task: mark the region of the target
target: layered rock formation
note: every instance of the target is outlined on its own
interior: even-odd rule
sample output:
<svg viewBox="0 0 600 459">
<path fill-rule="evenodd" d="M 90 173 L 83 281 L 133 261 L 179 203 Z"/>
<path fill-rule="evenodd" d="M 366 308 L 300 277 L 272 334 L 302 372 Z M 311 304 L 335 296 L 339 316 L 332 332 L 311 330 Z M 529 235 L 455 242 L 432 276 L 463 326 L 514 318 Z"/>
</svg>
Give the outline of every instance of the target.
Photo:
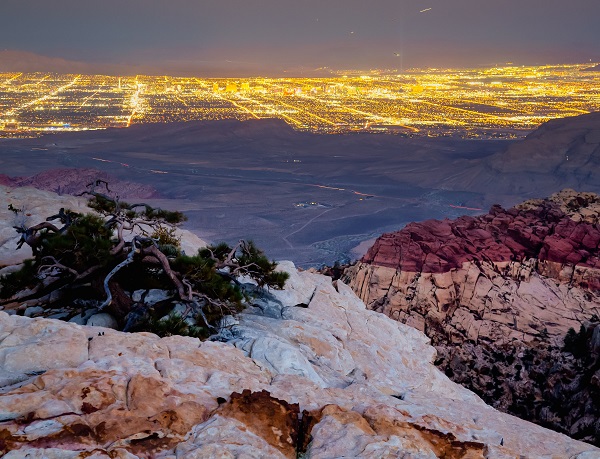
<svg viewBox="0 0 600 459">
<path fill-rule="evenodd" d="M 0 314 L 0 450 L 8 458 L 125 458 L 148 457 L 181 458 L 323 458 L 344 457 L 378 458 L 391 457 L 418 458 L 600 458 L 599 449 L 496 411 L 483 403 L 478 397 L 451 381 L 431 364 L 436 353 L 422 333 L 367 309 L 348 287 L 322 275 L 296 271 L 290 263 L 279 265 L 291 274 L 286 289 L 256 296 L 247 312 L 228 322 L 215 341 L 201 342 L 194 338 L 174 336 L 161 339 L 149 333 L 128 334 L 100 328 Z"/>
<path fill-rule="evenodd" d="M 597 195 L 580 196 L 571 191 L 565 191 L 549 200 L 529 201 L 519 207 L 507 210 L 495 205 L 488 214 L 477 217 L 461 217 L 453 221 L 432 220 L 407 225 L 402 231 L 382 235 L 358 264 L 347 271 L 348 281 L 369 307 L 425 331 L 427 327 L 441 327 L 451 340 L 504 341 L 516 338 L 527 341 L 542 335 L 563 336 L 567 330 L 594 316 L 600 317 L 600 227 L 597 222 L 600 206 Z"/>
<path fill-rule="evenodd" d="M 600 200 L 597 195 L 566 190 L 546 200 L 529 201 L 518 207 L 506 210 L 496 205 L 486 215 L 441 221 L 432 220 L 408 225 L 401 231 L 381 236 L 359 263 L 347 270 L 345 279 L 370 308 L 423 331 L 432 339 L 440 354 L 438 363 L 457 381 L 463 382 L 497 407 L 567 432 L 579 438 L 600 442 L 599 404 L 600 374 L 595 375 L 597 358 L 593 358 L 584 365 L 559 350 L 569 327 L 579 331 L 581 324 L 591 335 L 600 317 Z M 570 416 L 559 412 L 560 400 L 573 405 Z M 577 424 L 584 417 L 587 421 Z"/>
</svg>

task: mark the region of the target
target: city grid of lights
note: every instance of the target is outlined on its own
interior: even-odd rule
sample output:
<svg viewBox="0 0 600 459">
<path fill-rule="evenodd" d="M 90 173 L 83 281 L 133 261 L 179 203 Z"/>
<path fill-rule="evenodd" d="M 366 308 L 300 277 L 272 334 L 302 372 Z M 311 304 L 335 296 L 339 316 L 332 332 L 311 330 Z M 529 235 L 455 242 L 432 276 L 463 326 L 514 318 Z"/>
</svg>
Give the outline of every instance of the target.
<svg viewBox="0 0 600 459">
<path fill-rule="evenodd" d="M 512 138 L 522 136 L 548 119 L 579 115 L 600 110 L 600 71 L 585 71 L 589 64 L 527 67 L 511 66 L 481 69 L 449 70 L 432 69 L 411 71 L 400 74 L 380 71 L 361 73 L 353 72 L 329 78 L 274 78 L 214 79 L 144 76 L 67 75 L 43 73 L 0 73 L 0 137 L 34 136 L 44 132 L 128 127 L 132 124 L 200 120 L 280 118 L 296 129 L 327 133 L 362 132 L 385 132 L 413 136 L 455 136 L 481 138 Z"/>
</svg>

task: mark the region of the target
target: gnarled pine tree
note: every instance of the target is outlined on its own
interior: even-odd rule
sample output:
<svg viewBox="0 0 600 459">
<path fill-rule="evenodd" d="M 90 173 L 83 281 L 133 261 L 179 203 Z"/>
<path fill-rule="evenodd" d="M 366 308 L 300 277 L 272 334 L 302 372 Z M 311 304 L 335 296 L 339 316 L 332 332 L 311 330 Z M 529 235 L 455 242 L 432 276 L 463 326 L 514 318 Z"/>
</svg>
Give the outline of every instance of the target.
<svg viewBox="0 0 600 459">
<path fill-rule="evenodd" d="M 270 260 L 251 242 L 240 240 L 233 248 L 225 243 L 200 249 L 197 254 L 189 256 L 182 253 L 173 228 L 185 220 L 184 214 L 154 208 L 144 203 L 130 204 L 110 195 L 108 184 L 98 181 L 88 186 L 89 206 L 97 212 L 83 215 L 63 209 L 43 222 L 29 227 L 14 227 L 21 236 L 18 248 L 27 243 L 32 249 L 34 258 L 25 262 L 20 270 L 0 278 L 0 305 L 21 311 L 30 306 L 41 306 L 49 313 L 55 305 L 75 311 L 90 307 L 111 313 L 124 331 L 154 331 L 160 334 L 186 334 L 207 337 L 223 315 L 235 313 L 241 309 L 243 297 L 238 280 L 240 276 L 250 277 L 261 287 L 283 288 L 288 273 L 276 271 L 276 263 Z M 167 291 L 166 299 L 150 304 L 144 300 L 151 288 Z M 144 291 L 139 299 L 130 292 Z M 103 192 L 96 191 L 102 185 Z"/>
</svg>

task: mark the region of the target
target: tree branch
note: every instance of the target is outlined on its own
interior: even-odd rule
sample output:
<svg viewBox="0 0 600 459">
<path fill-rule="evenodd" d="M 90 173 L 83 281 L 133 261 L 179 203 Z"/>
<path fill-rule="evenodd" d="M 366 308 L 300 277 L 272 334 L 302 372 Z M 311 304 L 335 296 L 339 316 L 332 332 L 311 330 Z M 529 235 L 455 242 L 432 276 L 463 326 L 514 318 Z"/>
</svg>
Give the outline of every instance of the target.
<svg viewBox="0 0 600 459">
<path fill-rule="evenodd" d="M 52 256 L 44 256 L 40 261 L 46 260 L 50 260 L 53 264 L 39 266 L 38 270 L 38 274 L 43 270 L 55 268 L 68 272 L 72 274 L 77 278 L 80 274 L 79 272 L 69 267 L 64 265 L 59 262 Z"/>
<path fill-rule="evenodd" d="M 111 278 L 121 269 L 126 266 L 130 264 L 134 261 L 134 257 L 137 252 L 137 250 L 134 243 L 131 250 L 132 251 L 128 254 L 127 258 L 113 268 L 108 274 L 105 278 L 103 283 L 104 289 L 107 295 L 107 299 L 99 306 L 98 310 L 100 311 L 111 304 L 112 300 L 112 294 L 108 285 Z"/>
<path fill-rule="evenodd" d="M 153 256 L 158 259 L 165 273 L 169 278 L 176 288 L 178 293 L 179 298 L 184 301 L 188 299 L 185 290 L 184 286 L 175 273 L 171 268 L 168 258 L 157 248 L 154 241 L 150 238 L 146 238 L 154 243 L 148 247 L 141 249 L 141 253 L 144 255 L 148 255 Z"/>
</svg>

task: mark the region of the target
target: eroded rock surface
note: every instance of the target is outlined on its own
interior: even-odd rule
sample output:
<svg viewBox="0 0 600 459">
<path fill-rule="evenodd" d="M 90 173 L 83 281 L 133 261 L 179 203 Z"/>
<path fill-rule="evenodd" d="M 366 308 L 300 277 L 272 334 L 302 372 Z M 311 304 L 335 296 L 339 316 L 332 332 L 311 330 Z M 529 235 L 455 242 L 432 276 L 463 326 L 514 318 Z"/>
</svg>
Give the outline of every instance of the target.
<svg viewBox="0 0 600 459">
<path fill-rule="evenodd" d="M 591 338 L 600 317 L 600 198 L 594 194 L 565 190 L 546 200 L 533 200 L 507 210 L 495 205 L 487 215 L 440 221 L 433 220 L 407 225 L 403 230 L 381 236 L 361 261 L 346 271 L 345 279 L 370 308 L 425 332 L 432 340 L 439 353 L 438 364 L 455 380 L 467 385 L 496 407 L 600 444 L 599 400 L 600 392 L 593 376 L 598 369 L 596 356 L 583 364 L 561 350 L 566 333 L 571 328 L 578 332 L 582 324 Z"/>
<path fill-rule="evenodd" d="M 436 354 L 425 336 L 416 330 L 365 308 L 349 287 L 317 274 L 296 271 L 289 262 L 279 266 L 291 273 L 286 288 L 253 299 L 251 307 L 223 329 L 215 341 L 201 342 L 194 338 L 174 336 L 162 339 L 149 333 L 132 334 L 45 319 L 10 316 L 0 311 L 0 448 L 9 459 L 30 457 L 65 458 L 134 458 L 139 457 L 194 458 L 295 458 L 300 452 L 307 458 L 355 457 L 454 458 L 600 458 L 600 449 L 496 411 L 483 403 L 479 397 L 451 381 L 431 364 Z"/>
<path fill-rule="evenodd" d="M 506 210 L 498 206 L 493 206 L 488 214 L 476 217 L 463 216 L 455 220 L 429 220 L 419 223 L 411 223 L 400 231 L 382 235 L 368 251 L 361 261 L 368 264 L 390 267 L 408 272 L 441 273 L 460 268 L 466 262 L 485 262 L 499 263 L 536 259 L 542 262 L 542 274 L 562 280 L 569 280 L 592 290 L 600 290 L 600 273 L 593 271 L 589 278 L 566 279 L 564 272 L 552 268 L 554 262 L 562 266 L 575 265 L 600 271 L 600 228 L 597 223 L 600 212 L 599 197 L 590 193 L 587 199 L 582 195 L 579 200 L 575 198 L 567 204 L 556 202 L 560 195 L 548 200 L 529 201 L 522 206 Z M 567 205 L 575 206 L 568 215 L 565 211 Z"/>
<path fill-rule="evenodd" d="M 505 210 L 495 205 L 487 215 L 440 221 L 433 220 L 410 224 L 400 231 L 382 235 L 358 264 L 346 271 L 346 280 L 369 307 L 423 330 L 429 327 L 442 329 L 451 341 L 473 340 L 504 341 L 515 339 L 529 341 L 542 335 L 563 336 L 570 327 L 578 328 L 581 322 L 600 315 L 600 225 L 596 222 L 600 211 L 598 195 L 575 196 L 570 192 L 565 192 L 547 200 L 528 202 L 519 208 Z"/>
</svg>

